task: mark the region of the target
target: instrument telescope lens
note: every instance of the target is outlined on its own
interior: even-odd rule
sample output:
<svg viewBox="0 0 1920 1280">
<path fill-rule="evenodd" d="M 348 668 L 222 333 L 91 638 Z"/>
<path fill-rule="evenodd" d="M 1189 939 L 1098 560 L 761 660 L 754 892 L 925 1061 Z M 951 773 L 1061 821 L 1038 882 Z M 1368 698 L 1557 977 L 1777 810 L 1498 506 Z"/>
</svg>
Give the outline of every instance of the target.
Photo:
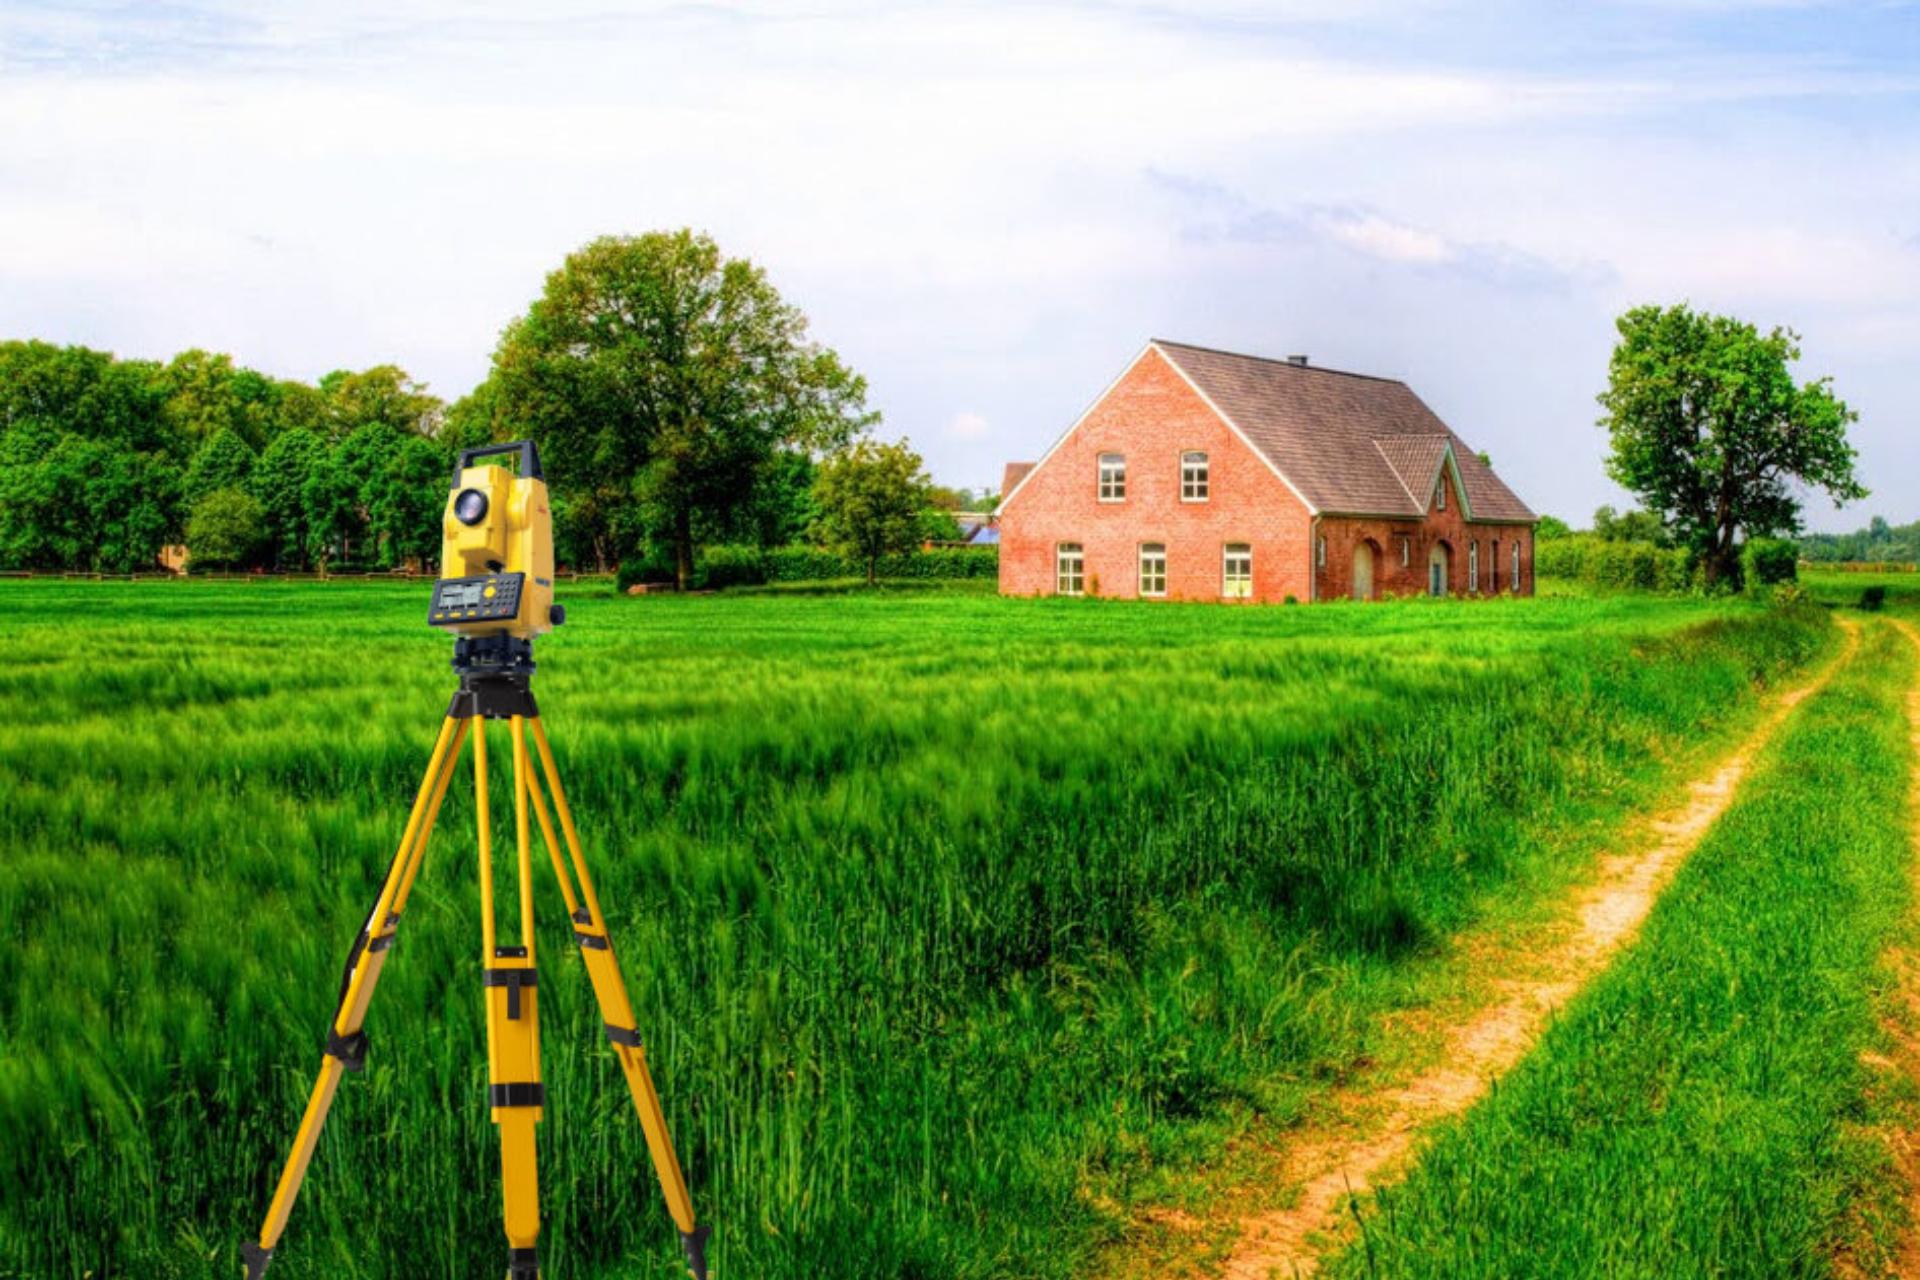
<svg viewBox="0 0 1920 1280">
<path fill-rule="evenodd" d="M 454 513 L 457 519 L 469 526 L 477 525 L 485 518 L 488 507 L 488 500 L 484 493 L 476 489 L 465 489 L 457 495 L 454 502 Z"/>
</svg>

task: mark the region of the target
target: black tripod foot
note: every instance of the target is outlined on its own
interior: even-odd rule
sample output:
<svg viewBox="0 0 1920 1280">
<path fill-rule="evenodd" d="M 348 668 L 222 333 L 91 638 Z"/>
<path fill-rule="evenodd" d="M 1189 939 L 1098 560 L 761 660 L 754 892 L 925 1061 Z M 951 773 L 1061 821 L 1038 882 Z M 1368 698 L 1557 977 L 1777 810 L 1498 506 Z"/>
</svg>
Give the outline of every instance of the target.
<svg viewBox="0 0 1920 1280">
<path fill-rule="evenodd" d="M 681 1242 L 690 1273 L 694 1280 L 708 1280 L 708 1271 L 705 1256 L 705 1248 L 712 1231 L 711 1226 L 703 1225 L 690 1232 L 681 1232 Z"/>
<path fill-rule="evenodd" d="M 242 1243 L 241 1254 L 247 1268 L 246 1280 L 260 1280 L 264 1276 L 273 1257 L 273 1250 L 263 1248 L 255 1242 Z"/>
</svg>

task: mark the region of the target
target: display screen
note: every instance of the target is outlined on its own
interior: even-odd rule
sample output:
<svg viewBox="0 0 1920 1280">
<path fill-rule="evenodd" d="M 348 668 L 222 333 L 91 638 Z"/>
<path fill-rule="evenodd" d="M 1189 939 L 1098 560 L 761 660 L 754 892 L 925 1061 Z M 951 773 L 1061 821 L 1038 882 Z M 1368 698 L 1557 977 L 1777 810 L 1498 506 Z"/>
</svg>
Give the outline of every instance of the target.
<svg viewBox="0 0 1920 1280">
<path fill-rule="evenodd" d="M 450 582 L 442 584 L 439 590 L 437 608 L 464 608 L 477 606 L 482 600 L 482 584 L 476 580 L 464 582 Z"/>
</svg>

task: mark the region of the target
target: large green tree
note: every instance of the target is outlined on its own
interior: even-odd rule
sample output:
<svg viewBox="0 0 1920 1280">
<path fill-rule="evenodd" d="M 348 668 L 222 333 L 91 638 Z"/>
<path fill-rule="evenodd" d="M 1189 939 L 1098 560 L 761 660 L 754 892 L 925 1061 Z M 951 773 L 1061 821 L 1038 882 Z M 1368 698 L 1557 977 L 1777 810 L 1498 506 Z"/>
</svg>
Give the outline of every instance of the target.
<svg viewBox="0 0 1920 1280">
<path fill-rule="evenodd" d="M 222 426 L 206 439 L 194 455 L 187 472 L 185 485 L 187 500 L 192 504 L 215 489 L 247 489 L 256 464 L 255 452 L 235 428 Z"/>
<path fill-rule="evenodd" d="M 1866 496 L 1856 477 L 1845 427 L 1858 417 L 1833 391 L 1828 377 L 1797 384 L 1788 366 L 1800 356 L 1797 333 L 1779 327 L 1764 335 L 1748 323 L 1679 306 L 1634 308 L 1617 320 L 1619 339 L 1611 359 L 1609 385 L 1599 398 L 1613 446 L 1607 472 L 1657 514 L 1668 529 L 1701 557 L 1707 583 L 1739 581 L 1739 540 L 1798 531 L 1801 489 L 1823 490 L 1838 503 Z"/>
<path fill-rule="evenodd" d="M 819 531 L 829 543 L 866 563 L 868 584 L 876 580 L 878 559 L 884 555 L 912 550 L 922 537 L 922 521 L 930 502 L 932 486 L 919 455 L 903 441 L 889 445 L 863 439 L 829 457 L 820 465 L 814 491 L 819 513 Z"/>
<path fill-rule="evenodd" d="M 186 540 L 193 564 L 203 567 L 246 567 L 252 563 L 265 541 L 266 531 L 261 506 L 253 496 L 239 488 L 224 488 L 205 494 L 194 503 L 186 528 Z"/>
<path fill-rule="evenodd" d="M 260 504 L 265 524 L 268 554 L 275 569 L 286 570 L 304 569 L 310 564 L 314 551 L 314 525 L 305 490 L 314 471 L 325 463 L 326 446 L 318 435 L 305 427 L 293 427 L 278 434 L 261 455 L 253 469 L 250 490 Z"/>
<path fill-rule="evenodd" d="M 443 403 L 396 365 L 379 365 L 360 372 L 337 370 L 323 376 L 319 384 L 335 434 L 343 437 L 369 425 L 382 425 L 397 431 L 433 438 L 438 432 L 446 410 Z"/>
<path fill-rule="evenodd" d="M 492 392 L 501 418 L 538 439 L 551 482 L 600 567 L 646 540 L 672 546 L 681 585 L 690 579 L 697 528 L 727 524 L 754 495 L 758 476 L 782 447 L 818 453 L 842 444 L 876 418 L 865 410 L 865 383 L 833 353 L 810 340 L 805 315 L 782 298 L 761 269 L 744 259 L 727 258 L 706 235 L 686 231 L 598 239 L 566 258 L 527 313 L 508 327 L 494 356 Z"/>
</svg>

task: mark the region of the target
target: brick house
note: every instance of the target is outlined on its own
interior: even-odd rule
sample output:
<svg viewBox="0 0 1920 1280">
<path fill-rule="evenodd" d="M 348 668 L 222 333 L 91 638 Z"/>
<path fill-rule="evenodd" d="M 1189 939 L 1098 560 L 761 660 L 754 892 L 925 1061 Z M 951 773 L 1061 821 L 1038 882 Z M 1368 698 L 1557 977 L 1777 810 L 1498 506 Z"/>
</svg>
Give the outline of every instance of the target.
<svg viewBox="0 0 1920 1280">
<path fill-rule="evenodd" d="M 1080 594 L 1196 600 L 1302 601 L 1417 594 L 1533 594 L 1533 513 L 1403 382 L 1313 367 L 1302 356 L 1277 361 L 1153 339 L 1038 462 L 1008 464 L 998 511 L 1002 594 Z"/>
</svg>

